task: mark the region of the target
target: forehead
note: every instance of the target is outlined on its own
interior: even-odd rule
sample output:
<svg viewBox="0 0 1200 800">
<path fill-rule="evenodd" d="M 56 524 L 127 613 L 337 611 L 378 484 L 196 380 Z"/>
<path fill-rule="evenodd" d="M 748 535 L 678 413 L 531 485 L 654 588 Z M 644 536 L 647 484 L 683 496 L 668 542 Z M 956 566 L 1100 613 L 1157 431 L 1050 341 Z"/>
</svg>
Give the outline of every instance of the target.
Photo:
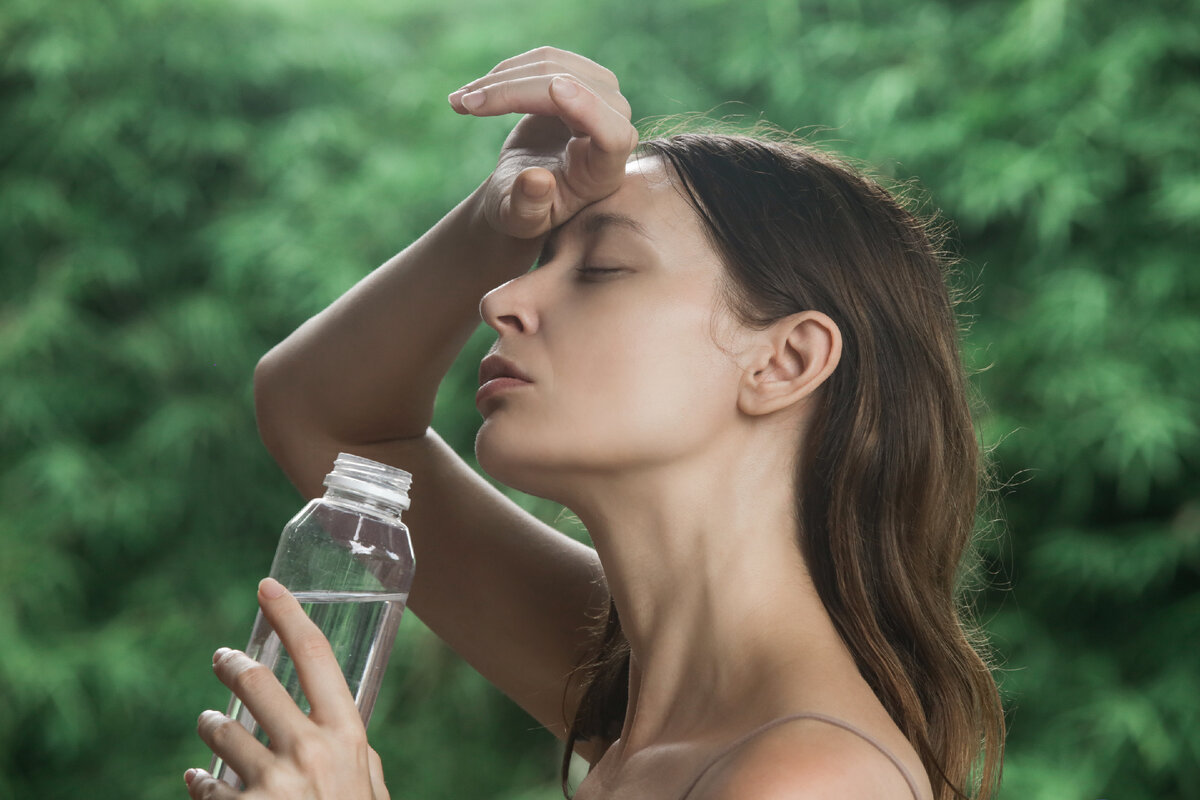
<svg viewBox="0 0 1200 800">
<path fill-rule="evenodd" d="M 661 249 L 664 245 L 673 251 L 690 242 L 703 245 L 703 232 L 694 211 L 678 190 L 671 174 L 660 159 L 653 157 L 634 157 L 627 162 L 625 177 L 617 191 L 608 197 L 587 207 L 552 234 L 552 238 L 588 236 L 613 228 L 619 229 L 621 235 L 644 240 Z"/>
<path fill-rule="evenodd" d="M 671 229 L 684 229 L 688 232 L 698 231 L 698 222 L 691 207 L 680 192 L 669 168 L 660 158 L 649 156 L 634 156 L 626 163 L 625 178 L 617 192 L 594 206 L 598 209 L 622 211 L 638 218 L 648 227 Z"/>
</svg>

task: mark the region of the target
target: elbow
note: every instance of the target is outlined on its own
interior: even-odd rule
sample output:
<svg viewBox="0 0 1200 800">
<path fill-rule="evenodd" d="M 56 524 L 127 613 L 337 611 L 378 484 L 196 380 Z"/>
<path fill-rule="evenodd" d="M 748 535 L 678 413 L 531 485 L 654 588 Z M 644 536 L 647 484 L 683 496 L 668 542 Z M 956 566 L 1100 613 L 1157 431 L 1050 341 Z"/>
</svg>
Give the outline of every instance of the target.
<svg viewBox="0 0 1200 800">
<path fill-rule="evenodd" d="M 255 417 L 260 438 L 268 451 L 278 460 L 285 443 L 285 432 L 288 428 L 287 419 L 289 412 L 295 410 L 287 408 L 286 399 L 291 394 L 286 390 L 285 381 L 279 366 L 276 350 L 272 349 L 258 361 L 253 374 L 253 390 Z"/>
</svg>

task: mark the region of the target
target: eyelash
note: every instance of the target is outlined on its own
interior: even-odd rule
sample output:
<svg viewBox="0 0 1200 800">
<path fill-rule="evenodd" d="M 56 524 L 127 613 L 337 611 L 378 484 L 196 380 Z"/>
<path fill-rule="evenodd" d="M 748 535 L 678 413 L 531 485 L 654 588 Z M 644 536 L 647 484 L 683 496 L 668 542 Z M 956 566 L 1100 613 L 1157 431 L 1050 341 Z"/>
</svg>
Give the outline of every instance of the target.
<svg viewBox="0 0 1200 800">
<path fill-rule="evenodd" d="M 590 267 L 579 267 L 575 270 L 580 276 L 581 280 L 590 281 L 603 280 L 601 276 L 622 271 L 620 268 Z"/>
<path fill-rule="evenodd" d="M 624 271 L 624 268 L 580 266 L 574 270 L 581 282 L 598 282 L 604 280 L 606 275 Z M 550 248 L 546 248 L 539 255 L 532 267 L 532 271 L 536 271 L 555 259 L 556 255 Z"/>
</svg>

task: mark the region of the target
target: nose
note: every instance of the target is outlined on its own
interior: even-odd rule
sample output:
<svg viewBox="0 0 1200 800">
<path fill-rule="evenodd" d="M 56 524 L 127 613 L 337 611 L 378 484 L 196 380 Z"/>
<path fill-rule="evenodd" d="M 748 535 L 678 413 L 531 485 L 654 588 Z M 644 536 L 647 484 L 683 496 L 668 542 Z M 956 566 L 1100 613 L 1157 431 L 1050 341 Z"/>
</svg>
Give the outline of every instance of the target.
<svg viewBox="0 0 1200 800">
<path fill-rule="evenodd" d="M 486 293 L 480 303 L 480 314 L 484 322 L 499 333 L 533 333 L 537 327 L 537 317 L 529 295 L 528 274 L 506 282 Z"/>
</svg>

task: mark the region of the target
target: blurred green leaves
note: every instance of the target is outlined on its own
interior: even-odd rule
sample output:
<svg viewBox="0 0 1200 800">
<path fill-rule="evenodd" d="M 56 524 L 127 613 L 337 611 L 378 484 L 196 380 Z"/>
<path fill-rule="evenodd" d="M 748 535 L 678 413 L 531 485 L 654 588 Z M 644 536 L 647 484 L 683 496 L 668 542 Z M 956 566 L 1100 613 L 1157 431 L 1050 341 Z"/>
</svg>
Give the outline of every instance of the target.
<svg viewBox="0 0 1200 800">
<path fill-rule="evenodd" d="M 510 55 L 546 43 L 580 51 L 616 71 L 638 117 L 706 110 L 803 130 L 900 181 L 918 177 L 934 208 L 956 223 L 964 273 L 980 285 L 966 351 L 988 405 L 979 429 L 997 455 L 1010 534 L 987 551 L 996 584 L 982 608 L 999 652 L 1012 729 L 1003 798 L 1200 797 L 1200 655 L 1200 406 L 1200 167 L 1194 127 L 1200 115 L 1200 10 L 1193 1 L 1036 0 L 971 2 L 618 0 L 575 6 L 532 0 L 466 0 L 462 3 L 305 0 L 115 0 L 105 3 L 8 0 L 0 17 L 0 587 L 0 796 L 182 796 L 181 770 L 207 760 L 193 729 L 196 714 L 227 699 L 206 666 L 210 651 L 248 635 L 255 580 L 267 570 L 278 532 L 299 501 L 256 440 L 250 382 L 258 356 L 390 254 L 415 238 L 485 178 L 512 120 L 466 120 L 448 110 L 445 95 Z M 555 743 L 408 617 L 371 733 L 398 794 L 417 798 L 554 797 Z M 472 370 L 490 337 L 481 330 L 438 396 L 436 427 L 468 459 L 478 417 L 471 406 Z M 575 535 L 583 534 L 551 503 L 517 498 Z"/>
</svg>

